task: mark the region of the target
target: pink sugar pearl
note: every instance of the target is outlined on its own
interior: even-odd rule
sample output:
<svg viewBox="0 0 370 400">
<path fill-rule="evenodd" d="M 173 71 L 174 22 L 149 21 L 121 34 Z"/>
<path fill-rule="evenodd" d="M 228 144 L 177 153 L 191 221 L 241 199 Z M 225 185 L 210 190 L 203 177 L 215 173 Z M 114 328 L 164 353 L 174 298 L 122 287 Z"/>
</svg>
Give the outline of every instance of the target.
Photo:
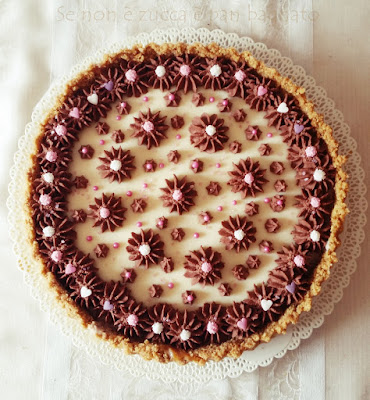
<svg viewBox="0 0 370 400">
<path fill-rule="evenodd" d="M 146 170 L 152 170 L 153 166 L 151 163 L 147 163 L 146 166 Z"/>
<path fill-rule="evenodd" d="M 229 102 L 228 101 L 227 99 L 224 99 L 222 102 L 223 105 L 226 106 L 227 106 Z"/>
<path fill-rule="evenodd" d="M 118 242 L 114 242 L 113 244 L 113 248 L 117 249 L 118 247 L 119 249 L 119 243 Z"/>
<path fill-rule="evenodd" d="M 121 102 L 120 104 L 122 108 L 126 108 L 127 104 L 126 102 Z"/>
<path fill-rule="evenodd" d="M 266 245 L 263 249 L 263 250 L 265 253 L 269 253 L 270 252 L 270 248 L 267 246 Z"/>
<path fill-rule="evenodd" d="M 93 186 L 93 190 L 96 191 L 98 190 L 98 186 L 94 185 L 96 186 Z"/>
<path fill-rule="evenodd" d="M 121 115 L 117 115 L 116 118 L 116 120 L 121 120 Z"/>
<path fill-rule="evenodd" d="M 177 140 L 181 139 L 181 135 L 177 134 L 176 137 L 176 139 L 179 139 Z"/>
<path fill-rule="evenodd" d="M 190 296 L 187 296 L 187 300 L 189 303 L 193 302 L 194 298 L 192 295 L 188 295 Z"/>
<path fill-rule="evenodd" d="M 193 235 L 193 237 L 197 239 L 198 237 L 199 239 L 199 233 L 197 232 L 196 231 Z"/>
<path fill-rule="evenodd" d="M 90 240 L 91 242 L 93 238 L 91 237 L 93 236 L 88 235 L 87 237 L 86 235 L 86 240 L 90 242 Z"/>
<path fill-rule="evenodd" d="M 256 129 L 252 129 L 252 132 L 250 132 L 254 135 L 258 134 L 257 133 L 257 130 Z"/>
<path fill-rule="evenodd" d="M 265 204 L 266 203 L 270 203 L 271 199 L 267 197 L 264 199 Z"/>
<path fill-rule="evenodd" d="M 142 186 L 145 190 L 148 186 L 148 184 L 147 183 L 143 183 Z"/>
<path fill-rule="evenodd" d="M 277 205 L 282 206 L 283 205 L 283 201 L 282 200 L 278 200 L 277 203 Z"/>
<path fill-rule="evenodd" d="M 148 102 L 149 99 L 148 96 L 144 96 L 143 99 L 144 102 Z"/>
<path fill-rule="evenodd" d="M 175 285 L 171 282 L 168 283 L 168 288 L 172 289 L 174 286 Z"/>
<path fill-rule="evenodd" d="M 81 151 L 83 154 L 87 154 L 88 152 L 88 148 L 87 147 L 83 147 L 81 150 Z"/>
<path fill-rule="evenodd" d="M 222 211 L 223 209 L 223 207 L 222 206 L 218 206 L 217 209 L 218 211 Z"/>
<path fill-rule="evenodd" d="M 159 163 L 159 168 L 164 168 L 165 164 L 164 166 L 164 163 Z"/>
<path fill-rule="evenodd" d="M 209 102 L 213 103 L 215 100 L 215 98 L 214 97 L 210 97 L 209 100 Z"/>
<path fill-rule="evenodd" d="M 99 143 L 100 145 L 104 145 L 105 143 L 105 141 L 104 140 L 100 140 Z"/>
<path fill-rule="evenodd" d="M 163 220 L 159 220 L 157 223 L 157 225 L 161 226 L 165 225 L 164 224 Z"/>
<path fill-rule="evenodd" d="M 133 193 L 131 192 L 133 191 L 127 191 L 126 194 L 128 197 L 131 197 Z"/>
<path fill-rule="evenodd" d="M 206 214 L 203 218 L 204 221 L 206 222 L 210 221 L 210 217 L 207 215 Z"/>
<path fill-rule="evenodd" d="M 199 167 L 199 163 L 195 161 L 192 163 L 192 168 L 194 168 L 195 169 Z"/>
<path fill-rule="evenodd" d="M 170 93 L 168 97 L 170 101 L 176 100 L 175 99 L 175 95 L 171 93 Z"/>
<path fill-rule="evenodd" d="M 269 138 L 273 137 L 272 133 L 268 133 L 267 136 Z"/>
<path fill-rule="evenodd" d="M 221 166 L 221 164 L 220 163 L 216 163 L 216 166 L 215 164 L 216 168 L 220 168 Z"/>
<path fill-rule="evenodd" d="M 136 223 L 137 227 L 140 227 L 138 228 L 142 227 L 143 223 L 142 225 L 142 222 L 139 221 Z"/>
<path fill-rule="evenodd" d="M 236 199 L 235 201 L 234 199 L 232 202 L 232 205 L 236 205 L 237 203 Z"/>
<path fill-rule="evenodd" d="M 128 271 L 125 273 L 125 277 L 128 279 L 130 279 L 132 274 L 130 273 L 132 272 Z"/>
</svg>

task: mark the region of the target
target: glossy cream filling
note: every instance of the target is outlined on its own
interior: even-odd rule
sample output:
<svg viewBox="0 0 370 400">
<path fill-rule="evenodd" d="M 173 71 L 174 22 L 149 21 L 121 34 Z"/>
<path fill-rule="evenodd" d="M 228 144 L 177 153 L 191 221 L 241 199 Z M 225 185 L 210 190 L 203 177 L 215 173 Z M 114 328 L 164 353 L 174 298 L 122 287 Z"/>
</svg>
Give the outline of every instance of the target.
<svg viewBox="0 0 370 400">
<path fill-rule="evenodd" d="M 206 98 L 204 106 L 198 107 L 191 103 L 192 93 L 182 94 L 179 107 L 166 107 L 164 93 L 158 90 L 150 90 L 148 94 L 149 102 L 144 102 L 142 98 L 128 98 L 128 102 L 132 108 L 128 115 L 123 115 L 121 120 L 116 120 L 117 112 L 114 105 L 106 120 L 110 127 L 109 135 L 98 135 L 94 124 L 80 133 L 79 140 L 74 147 L 70 170 L 73 175 L 84 175 L 89 181 L 88 189 L 74 189 L 68 198 L 69 210 L 82 209 L 89 213 L 88 206 L 104 193 L 122 197 L 122 203 L 127 209 L 123 226 L 112 232 L 107 231 L 102 233 L 100 227 L 92 227 L 94 221 L 89 217 L 85 223 L 77 223 L 77 246 L 93 258 L 103 280 L 119 280 L 123 268 L 133 268 L 135 263 L 129 260 L 129 254 L 126 250 L 127 242 L 132 233 L 151 228 L 160 235 L 163 242 L 165 255 L 173 259 L 175 266 L 174 271 L 167 274 L 157 265 L 151 265 L 147 270 L 142 267 L 136 269 L 137 277 L 134 283 L 129 286 L 135 298 L 148 305 L 159 302 L 168 302 L 179 308 L 194 308 L 211 301 L 226 304 L 245 299 L 247 290 L 252 290 L 253 286 L 267 280 L 269 271 L 276 266 L 277 251 L 284 245 L 290 245 L 293 240 L 291 232 L 298 219 L 294 196 L 301 193 L 295 182 L 295 174 L 287 160 L 287 148 L 276 129 L 267 127 L 267 120 L 263 118 L 264 113 L 253 110 L 240 98 L 231 98 L 232 107 L 230 112 L 220 113 L 216 103 L 229 96 L 223 91 L 201 90 Z M 210 247 L 221 253 L 225 266 L 222 272 L 222 279 L 213 286 L 192 285 L 190 279 L 184 277 L 184 267 L 185 255 L 201 246 Z M 249 249 L 239 252 L 226 250 L 220 240 L 221 221 L 227 220 L 229 216 L 244 215 L 245 206 L 250 200 L 259 204 L 259 213 L 250 218 L 257 229 L 256 241 Z M 228 134 L 229 138 L 224 150 L 211 154 L 201 151 L 190 144 L 189 127 L 193 118 L 204 113 L 217 114 L 229 128 Z M 233 170 L 233 164 L 250 156 L 254 161 L 259 160 L 261 167 L 267 170 L 265 176 L 270 181 L 263 186 L 264 193 L 242 199 L 241 193 L 233 193 L 227 183 L 230 178 L 227 172 Z M 130 125 L 139 111 L 146 112 L 149 107 L 152 112 L 160 111 L 169 126 L 166 139 L 162 141 L 160 147 L 149 150 L 144 146 L 138 146 L 137 139 L 130 137 L 133 131 Z M 187 175 L 189 181 L 194 181 L 198 196 L 194 199 L 196 205 L 181 216 L 162 205 L 160 188 L 166 186 L 165 179 L 173 179 L 173 173 L 180 177 Z M 112 146 L 116 148 L 130 149 L 137 169 L 132 174 L 132 178 L 119 184 L 102 178 L 97 168 L 102 162 L 97 158 L 104 156 L 104 150 L 110 150 Z M 284 179 L 289 187 L 285 193 L 286 205 L 282 213 L 274 212 L 264 201 L 264 197 L 272 197 L 277 194 L 273 184 L 279 179 Z M 262 265 L 256 270 L 251 270 L 247 280 L 239 281 L 232 274 L 233 266 L 245 263 L 249 255 L 258 255 Z M 246 140 L 244 131 L 249 125 L 258 125 L 263 133 L 258 141 Z M 82 160 L 78 152 L 80 146 L 90 144 L 96 152 L 91 160 Z M 136 198 L 144 198 L 147 202 L 145 213 L 134 213 L 129 206 Z M 267 218 L 278 218 L 281 227 L 278 233 L 268 233 L 264 226 Z M 96 258 L 93 250 L 99 242 L 110 246 L 107 258 Z M 223 189 L 218 196 L 209 196 L 205 188 L 211 181 L 219 182 Z M 193 290 L 197 297 L 192 306 L 182 304 L 181 294 L 187 290 Z M 282 161 L 286 170 L 279 176 L 271 173 L 269 167 L 273 161 Z M 148 291 L 151 284 L 160 284 L 164 290 L 160 299 L 150 297 Z M 178 114 L 184 118 L 185 125 L 177 131 L 171 127 L 170 118 Z M 261 253 L 258 245 L 263 239 L 273 242 L 274 250 L 268 254 Z M 147 159 L 153 159 L 158 163 L 155 173 L 145 173 L 142 166 Z M 204 161 L 203 171 L 196 174 L 189 168 L 194 157 Z M 180 243 L 171 239 L 171 231 L 175 228 L 184 228 L 185 237 Z M 224 281 L 232 286 L 232 294 L 227 297 L 221 296 L 217 288 Z M 198 215 L 203 211 L 209 211 L 214 219 L 207 225 L 200 225 Z M 126 136 L 122 144 L 116 144 L 111 137 L 111 133 L 120 128 Z M 169 163 L 166 155 L 172 150 L 176 150 L 182 155 L 178 164 Z M 244 122 L 236 122 L 231 113 L 241 108 L 248 114 Z M 234 139 L 242 143 L 242 153 L 235 154 L 230 151 L 228 146 Z M 257 148 L 264 143 L 270 144 L 272 151 L 270 155 L 261 157 Z M 163 216 L 168 217 L 168 227 L 160 231 L 156 226 L 156 219 Z M 119 242 L 119 248 L 113 249 L 113 242 Z M 216 99 L 212 104 L 207 100 L 212 96 Z M 171 290 L 167 285 L 170 281 L 175 285 Z M 132 198 L 126 195 L 126 191 L 132 191 Z M 192 237 L 195 232 L 199 233 L 199 238 Z M 141 222 L 143 227 L 137 228 L 137 222 Z M 86 236 L 92 236 L 92 241 L 87 241 Z M 162 162 L 165 166 L 161 169 L 158 164 Z M 94 185 L 98 186 L 98 191 L 93 190 Z M 267 137 L 267 133 L 272 133 L 272 138 Z M 104 139 L 104 146 L 98 143 Z M 222 205 L 222 212 L 216 209 Z M 181 135 L 181 139 L 176 139 L 176 135 Z M 222 164 L 218 169 L 216 163 Z M 148 188 L 142 187 L 145 182 Z"/>
</svg>

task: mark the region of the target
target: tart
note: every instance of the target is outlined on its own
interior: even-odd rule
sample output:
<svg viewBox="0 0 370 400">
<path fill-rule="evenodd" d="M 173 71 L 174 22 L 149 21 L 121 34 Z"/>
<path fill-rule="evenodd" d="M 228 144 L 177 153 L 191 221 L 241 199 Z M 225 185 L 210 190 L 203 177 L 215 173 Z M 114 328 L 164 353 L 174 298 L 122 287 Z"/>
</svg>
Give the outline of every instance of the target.
<svg viewBox="0 0 370 400">
<path fill-rule="evenodd" d="M 94 327 L 100 338 L 129 352 L 162 362 L 216 361 L 228 356 L 234 358 L 279 334 L 284 334 L 289 324 L 297 322 L 301 312 L 310 310 L 312 297 L 316 296 L 330 273 L 347 209 L 344 202 L 347 190 L 346 175 L 342 168 L 346 158 L 339 155 L 332 131 L 305 96 L 305 91 L 246 52 L 241 53 L 212 44 L 208 46 L 179 44 L 136 46 L 108 56 L 101 64 L 92 66 L 67 84 L 57 103 L 51 106 L 48 118 L 42 122 L 28 182 L 27 229 L 31 232 L 34 255 L 55 294 L 81 323 Z"/>
</svg>

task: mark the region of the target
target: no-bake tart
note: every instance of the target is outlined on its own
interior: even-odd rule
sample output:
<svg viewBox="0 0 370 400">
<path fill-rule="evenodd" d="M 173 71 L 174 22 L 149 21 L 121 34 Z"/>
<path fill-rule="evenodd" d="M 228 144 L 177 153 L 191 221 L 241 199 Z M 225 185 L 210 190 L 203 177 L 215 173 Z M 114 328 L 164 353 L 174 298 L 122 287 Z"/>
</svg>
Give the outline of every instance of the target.
<svg viewBox="0 0 370 400">
<path fill-rule="evenodd" d="M 50 287 L 74 317 L 95 328 L 99 336 L 126 351 L 159 361 L 198 362 L 234 357 L 284 332 L 290 323 L 296 323 L 301 312 L 310 310 L 312 297 L 318 294 L 333 265 L 345 214 L 346 176 L 342 168 L 345 158 L 339 155 L 332 131 L 305 96 L 305 91 L 246 52 L 241 53 L 212 44 L 208 46 L 177 44 L 138 46 L 108 55 L 100 65 L 93 65 L 67 84 L 57 103 L 51 106 L 48 118 L 42 122 L 27 186 L 29 218 L 26 222 L 41 272 L 51 282 Z"/>
</svg>

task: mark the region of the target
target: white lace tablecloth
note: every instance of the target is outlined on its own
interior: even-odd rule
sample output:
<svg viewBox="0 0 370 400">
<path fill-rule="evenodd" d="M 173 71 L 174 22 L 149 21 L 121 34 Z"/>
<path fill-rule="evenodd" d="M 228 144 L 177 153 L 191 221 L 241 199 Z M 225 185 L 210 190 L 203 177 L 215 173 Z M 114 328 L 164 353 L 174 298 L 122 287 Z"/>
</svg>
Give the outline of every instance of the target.
<svg viewBox="0 0 370 400">
<path fill-rule="evenodd" d="M 356 337 L 365 339 L 370 320 L 366 320 L 363 328 L 361 314 L 370 308 L 365 284 L 366 276 L 356 280 L 356 285 L 340 304 L 329 320 L 296 350 L 288 352 L 283 358 L 274 360 L 269 366 L 231 378 L 210 381 L 205 384 L 195 383 L 185 384 L 150 380 L 144 377 L 134 378 L 131 374 L 116 370 L 87 355 L 85 351 L 78 348 L 49 322 L 36 301 L 31 298 L 16 264 L 7 235 L 5 199 L 7 194 L 8 173 L 19 137 L 23 134 L 25 124 L 29 121 L 32 108 L 55 78 L 68 72 L 71 67 L 99 48 L 121 38 L 158 28 L 208 27 L 249 36 L 281 51 L 312 74 L 323 69 L 333 55 L 323 55 L 320 44 L 313 40 L 315 23 L 325 16 L 325 10 L 315 8 L 311 1 L 231 1 L 226 4 L 219 0 L 211 2 L 185 0 L 180 3 L 173 1 L 20 1 L 0 0 L 0 78 L 2 93 L 0 110 L 4 127 L 0 149 L 1 193 L 0 244 L 1 248 L 0 305 L 3 317 L 0 327 L 1 356 L 0 361 L 0 387 L 3 399 L 144 399 L 150 396 L 159 399 L 322 399 L 326 398 L 361 399 L 370 395 L 365 371 L 369 366 L 369 351 L 352 342 L 352 330 L 345 327 L 351 324 L 357 328 Z M 362 94 L 346 92 L 344 88 L 337 95 L 346 94 L 347 99 L 340 104 L 343 110 L 348 106 L 358 118 L 359 111 L 350 100 L 369 99 L 368 91 Z M 361 124 L 353 119 L 357 131 L 366 127 L 366 120 Z M 351 38 L 340 37 L 350 48 L 346 51 L 351 54 Z M 343 70 L 334 71 L 339 79 L 347 71 Z M 356 300 L 356 293 L 362 295 L 362 299 Z M 355 276 L 365 271 L 360 267 Z M 360 7 L 356 16 L 361 17 Z M 364 267 L 366 257 L 361 260 Z"/>
</svg>

